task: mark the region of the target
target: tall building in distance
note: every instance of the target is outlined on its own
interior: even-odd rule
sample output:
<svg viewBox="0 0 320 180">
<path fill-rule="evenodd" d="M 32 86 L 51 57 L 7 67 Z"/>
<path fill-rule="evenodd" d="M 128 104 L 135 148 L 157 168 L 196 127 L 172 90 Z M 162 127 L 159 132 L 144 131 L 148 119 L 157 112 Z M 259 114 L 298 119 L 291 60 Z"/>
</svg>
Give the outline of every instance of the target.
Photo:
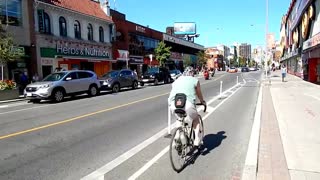
<svg viewBox="0 0 320 180">
<path fill-rule="evenodd" d="M 251 58 L 251 45 L 246 43 L 243 43 L 239 45 L 239 56 L 249 59 Z"/>
<path fill-rule="evenodd" d="M 268 50 L 270 50 L 274 48 L 275 48 L 276 44 L 275 35 L 274 33 L 268 33 L 267 36 L 267 46 Z"/>
</svg>

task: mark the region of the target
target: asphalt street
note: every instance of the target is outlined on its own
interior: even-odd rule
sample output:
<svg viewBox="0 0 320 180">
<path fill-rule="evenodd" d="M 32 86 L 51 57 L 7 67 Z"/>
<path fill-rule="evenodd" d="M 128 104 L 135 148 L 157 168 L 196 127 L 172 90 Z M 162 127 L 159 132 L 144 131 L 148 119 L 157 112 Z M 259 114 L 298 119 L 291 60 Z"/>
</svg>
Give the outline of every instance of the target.
<svg viewBox="0 0 320 180">
<path fill-rule="evenodd" d="M 0 105 L 0 179 L 80 179 L 110 162 L 160 131 L 167 127 L 167 99 L 172 85 L 145 86 L 135 90 L 124 90 L 116 94 L 105 92 L 99 96 L 90 98 L 83 96 L 60 103 L 43 102 L 39 104 L 33 104 L 25 102 L 19 102 Z M 259 82 L 262 72 L 257 71 L 248 73 L 228 73 L 218 74 L 210 80 L 199 79 L 201 83 L 204 96 L 207 101 L 219 95 L 220 87 L 220 81 L 223 81 L 223 91 L 232 87 L 236 84 L 238 75 L 240 82 L 246 81 L 233 95 L 229 97 L 210 115 L 204 120 L 206 135 L 204 139 L 206 150 L 196 158 L 195 162 L 178 174 L 171 169 L 168 153 L 164 153 L 158 160 L 139 175 L 138 179 L 194 179 L 198 177 L 205 179 L 230 179 L 234 176 L 241 176 L 249 141 L 256 103 L 259 90 Z M 145 148 L 109 171 L 105 175 L 105 179 L 127 179 L 152 159 L 169 144 L 169 139 L 161 137 Z M 213 110 L 222 100 L 216 100 L 209 105 Z"/>
</svg>

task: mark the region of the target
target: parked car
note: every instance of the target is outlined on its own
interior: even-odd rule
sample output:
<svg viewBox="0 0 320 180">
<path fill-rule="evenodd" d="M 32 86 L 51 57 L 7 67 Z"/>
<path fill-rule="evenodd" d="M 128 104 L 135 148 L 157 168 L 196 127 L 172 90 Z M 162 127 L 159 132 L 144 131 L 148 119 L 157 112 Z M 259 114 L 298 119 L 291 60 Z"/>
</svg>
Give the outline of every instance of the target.
<svg viewBox="0 0 320 180">
<path fill-rule="evenodd" d="M 236 73 L 237 71 L 238 70 L 234 67 L 232 67 L 228 69 L 227 72 L 232 73 Z"/>
<path fill-rule="evenodd" d="M 39 102 L 44 99 L 50 99 L 56 101 L 54 102 L 59 102 L 63 101 L 64 97 L 76 95 L 86 93 L 91 96 L 96 96 L 99 92 L 100 84 L 98 80 L 97 76 L 94 72 L 90 71 L 80 70 L 74 70 L 70 71 L 64 71 L 53 73 L 44 78 L 42 81 L 28 84 L 24 91 L 24 96 L 32 102 Z"/>
<path fill-rule="evenodd" d="M 179 78 L 182 74 L 180 70 L 176 69 L 174 70 L 170 70 L 170 74 L 172 79 L 173 79 L 173 81 Z"/>
<path fill-rule="evenodd" d="M 247 67 L 242 67 L 241 70 L 241 72 L 249 72 L 249 68 Z"/>
<path fill-rule="evenodd" d="M 138 78 L 135 72 L 131 71 L 133 70 L 123 69 L 125 70 L 114 70 L 109 72 L 105 74 L 100 78 L 99 79 L 101 86 L 101 90 L 112 90 L 112 92 L 116 93 L 120 91 L 122 89 L 120 88 L 128 87 L 132 87 L 132 89 L 134 89 L 138 88 Z"/>
<path fill-rule="evenodd" d="M 249 70 L 252 71 L 256 71 L 257 70 L 256 67 L 250 67 Z"/>
<path fill-rule="evenodd" d="M 172 79 L 169 70 L 163 67 L 152 67 L 148 69 L 147 72 L 144 73 L 141 78 L 141 85 L 152 83 L 155 85 L 156 85 L 160 82 L 168 83 L 172 82 Z"/>
</svg>

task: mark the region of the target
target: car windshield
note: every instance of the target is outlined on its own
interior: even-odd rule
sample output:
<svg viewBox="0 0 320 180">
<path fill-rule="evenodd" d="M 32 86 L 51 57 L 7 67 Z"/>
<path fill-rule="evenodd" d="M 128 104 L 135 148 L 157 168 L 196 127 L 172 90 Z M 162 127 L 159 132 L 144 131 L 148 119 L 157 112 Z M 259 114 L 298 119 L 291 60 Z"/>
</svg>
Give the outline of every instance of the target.
<svg viewBox="0 0 320 180">
<path fill-rule="evenodd" d="M 154 73 L 159 71 L 159 68 L 153 67 L 152 67 L 148 69 L 149 74 L 150 73 Z"/>
<path fill-rule="evenodd" d="M 42 80 L 43 81 L 58 81 L 62 79 L 67 73 L 68 72 L 57 72 L 59 73 L 54 73 L 49 75 Z"/>
<path fill-rule="evenodd" d="M 109 72 L 103 75 L 102 77 L 105 78 L 114 78 L 118 76 L 119 72 L 120 71 L 112 71 L 110 72 Z"/>
</svg>

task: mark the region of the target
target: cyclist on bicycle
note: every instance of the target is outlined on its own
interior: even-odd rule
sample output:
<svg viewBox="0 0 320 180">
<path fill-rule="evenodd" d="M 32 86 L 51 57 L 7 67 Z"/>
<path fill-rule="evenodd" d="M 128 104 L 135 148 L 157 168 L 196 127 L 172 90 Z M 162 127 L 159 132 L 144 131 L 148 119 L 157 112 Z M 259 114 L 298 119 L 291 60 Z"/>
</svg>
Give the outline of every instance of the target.
<svg viewBox="0 0 320 180">
<path fill-rule="evenodd" d="M 173 82 L 171 91 L 168 100 L 169 105 L 172 112 L 176 109 L 174 101 L 175 97 L 176 94 L 181 93 L 185 94 L 187 98 L 187 99 L 184 110 L 185 109 L 187 116 L 186 121 L 190 126 L 192 123 L 192 126 L 195 132 L 195 135 L 194 146 L 199 146 L 202 141 L 202 136 L 200 139 L 201 133 L 200 135 L 199 115 L 195 106 L 197 97 L 204 106 L 206 103 L 203 98 L 203 97 L 199 81 L 197 78 L 193 77 L 194 73 L 194 69 L 190 66 L 184 70 L 184 71 L 183 75 Z"/>
</svg>

